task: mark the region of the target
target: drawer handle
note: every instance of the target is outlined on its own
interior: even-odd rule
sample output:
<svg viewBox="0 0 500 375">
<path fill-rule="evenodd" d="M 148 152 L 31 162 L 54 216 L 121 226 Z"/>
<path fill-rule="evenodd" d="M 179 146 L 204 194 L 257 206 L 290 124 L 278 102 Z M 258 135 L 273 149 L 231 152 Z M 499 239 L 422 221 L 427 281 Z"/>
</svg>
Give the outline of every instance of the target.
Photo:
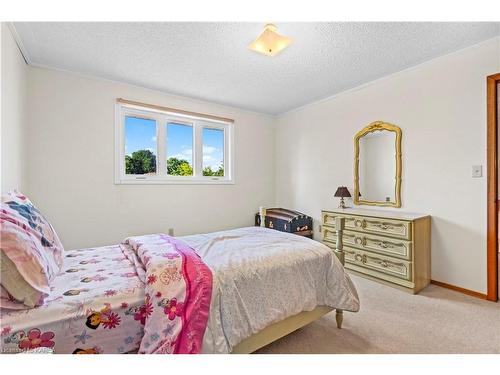
<svg viewBox="0 0 500 375">
<path fill-rule="evenodd" d="M 397 263 L 384 260 L 377 260 L 377 263 L 382 267 L 386 268 L 390 266 L 397 266 L 406 268 L 406 265 L 402 263 Z"/>
<path fill-rule="evenodd" d="M 355 227 L 359 227 L 364 228 L 366 227 L 366 221 L 364 220 L 355 220 L 354 223 Z"/>
<path fill-rule="evenodd" d="M 395 247 L 394 246 L 392 243 L 384 241 L 380 241 L 377 243 L 377 247 L 378 245 L 379 247 L 384 249 L 391 248 L 391 249 Z"/>
<path fill-rule="evenodd" d="M 393 231 L 398 230 L 405 231 L 405 227 L 404 224 L 395 224 L 380 222 L 372 222 L 372 225 L 379 228 L 384 231 L 389 230 Z"/>
<path fill-rule="evenodd" d="M 355 258 L 355 261 L 362 262 L 360 263 L 366 264 L 367 260 L 367 256 L 366 255 L 356 254 L 354 258 Z"/>
<path fill-rule="evenodd" d="M 355 237 L 354 240 L 355 244 L 361 245 L 365 245 L 364 244 L 363 238 L 359 237 Z"/>
<path fill-rule="evenodd" d="M 383 230 L 386 230 L 390 228 L 391 226 L 387 224 L 383 223 L 379 224 L 376 224 L 376 226 Z"/>
</svg>

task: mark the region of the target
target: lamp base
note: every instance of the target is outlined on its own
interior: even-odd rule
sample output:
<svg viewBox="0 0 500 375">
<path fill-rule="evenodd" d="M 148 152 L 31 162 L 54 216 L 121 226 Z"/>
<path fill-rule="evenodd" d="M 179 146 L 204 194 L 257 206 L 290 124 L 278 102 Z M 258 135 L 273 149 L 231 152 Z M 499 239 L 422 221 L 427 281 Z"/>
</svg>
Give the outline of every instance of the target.
<svg viewBox="0 0 500 375">
<path fill-rule="evenodd" d="M 344 209 L 346 208 L 344 199 L 342 196 L 340 200 L 339 208 Z"/>
</svg>

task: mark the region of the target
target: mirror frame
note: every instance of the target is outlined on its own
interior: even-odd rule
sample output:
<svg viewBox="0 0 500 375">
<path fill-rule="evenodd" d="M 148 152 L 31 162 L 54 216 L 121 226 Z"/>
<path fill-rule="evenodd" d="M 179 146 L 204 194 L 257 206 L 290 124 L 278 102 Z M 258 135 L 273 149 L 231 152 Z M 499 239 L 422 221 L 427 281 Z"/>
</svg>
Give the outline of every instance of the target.
<svg viewBox="0 0 500 375">
<path fill-rule="evenodd" d="M 376 121 L 371 123 L 356 134 L 354 138 L 354 191 L 353 204 L 358 205 L 385 206 L 400 208 L 401 206 L 401 179 L 402 167 L 401 154 L 402 156 L 401 147 L 402 131 L 398 126 L 381 121 Z M 384 130 L 391 131 L 396 133 L 395 146 L 396 169 L 395 180 L 395 201 L 388 202 L 364 200 L 359 198 L 359 142 L 360 138 L 369 133 Z"/>
</svg>

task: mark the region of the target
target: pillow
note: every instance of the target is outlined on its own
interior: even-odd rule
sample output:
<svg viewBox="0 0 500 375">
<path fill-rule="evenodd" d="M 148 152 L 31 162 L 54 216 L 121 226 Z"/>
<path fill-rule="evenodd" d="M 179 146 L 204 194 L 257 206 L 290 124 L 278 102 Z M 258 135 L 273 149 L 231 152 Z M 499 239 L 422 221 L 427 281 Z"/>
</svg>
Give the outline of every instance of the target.
<svg viewBox="0 0 500 375">
<path fill-rule="evenodd" d="M 43 300 L 50 291 L 50 283 L 59 272 L 62 266 L 62 257 L 63 247 L 56 233 L 50 224 L 28 198 L 18 192 L 12 192 L 2 196 L 0 215 L 1 234 L 0 247 L 3 253 L 2 258 L 8 258 L 7 262 L 2 262 L 1 285 L 12 297 L 26 304 L 27 307 L 43 304 Z M 27 283 L 20 287 L 14 281 L 20 277 Z M 7 278 L 3 281 L 4 271 Z M 18 276 L 13 268 L 17 269 Z M 6 271 L 2 270 L 5 266 Z"/>
<path fill-rule="evenodd" d="M 29 307 L 18 301 L 9 293 L 6 291 L 4 287 L 0 285 L 0 307 L 3 311 L 3 309 L 18 310 L 28 309 Z"/>
<path fill-rule="evenodd" d="M 2 287 L 5 291 L 1 297 L 3 297 L 0 301 L 0 306 L 4 308 L 14 308 L 13 303 L 17 302 L 20 306 L 16 307 L 21 309 L 28 307 L 33 308 L 43 303 L 44 293 L 32 287 L 23 277 L 19 272 L 15 264 L 4 254 L 3 250 L 0 250 L 0 278 Z M 5 301 L 6 298 L 9 301 Z"/>
</svg>

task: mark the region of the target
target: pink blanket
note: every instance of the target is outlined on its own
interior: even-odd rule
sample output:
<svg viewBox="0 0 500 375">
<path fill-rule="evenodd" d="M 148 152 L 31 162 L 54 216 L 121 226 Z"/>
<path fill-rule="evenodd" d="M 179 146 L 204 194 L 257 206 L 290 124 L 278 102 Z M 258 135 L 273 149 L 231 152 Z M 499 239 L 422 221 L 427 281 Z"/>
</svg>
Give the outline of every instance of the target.
<svg viewBox="0 0 500 375">
<path fill-rule="evenodd" d="M 144 335 L 141 342 L 139 353 L 170 353 L 189 354 L 200 353 L 204 334 L 208 319 L 212 290 L 212 274 L 210 270 L 194 250 L 184 243 L 172 237 L 161 234 L 132 237 L 126 239 L 123 248 L 125 255 L 131 259 L 136 266 L 139 277 L 143 278 L 145 285 L 145 303 L 136 313 L 144 325 Z"/>
</svg>

